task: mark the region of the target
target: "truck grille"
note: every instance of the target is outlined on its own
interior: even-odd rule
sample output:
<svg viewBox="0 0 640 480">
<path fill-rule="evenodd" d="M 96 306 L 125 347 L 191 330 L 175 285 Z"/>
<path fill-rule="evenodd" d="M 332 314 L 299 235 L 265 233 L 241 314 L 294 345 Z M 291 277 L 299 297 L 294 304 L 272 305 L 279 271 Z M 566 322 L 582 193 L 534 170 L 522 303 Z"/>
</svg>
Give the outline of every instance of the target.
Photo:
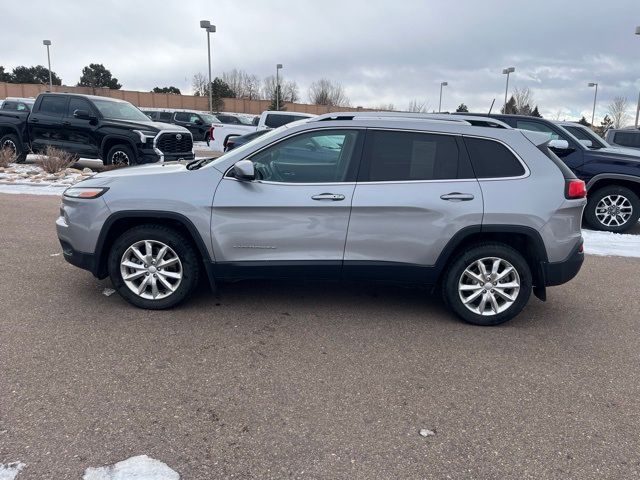
<svg viewBox="0 0 640 480">
<path fill-rule="evenodd" d="M 162 151 L 165 154 L 178 153 L 191 152 L 193 145 L 192 136 L 188 133 L 161 133 L 158 138 L 156 144 L 158 149 Z M 177 139 L 179 135 L 181 138 Z"/>
</svg>

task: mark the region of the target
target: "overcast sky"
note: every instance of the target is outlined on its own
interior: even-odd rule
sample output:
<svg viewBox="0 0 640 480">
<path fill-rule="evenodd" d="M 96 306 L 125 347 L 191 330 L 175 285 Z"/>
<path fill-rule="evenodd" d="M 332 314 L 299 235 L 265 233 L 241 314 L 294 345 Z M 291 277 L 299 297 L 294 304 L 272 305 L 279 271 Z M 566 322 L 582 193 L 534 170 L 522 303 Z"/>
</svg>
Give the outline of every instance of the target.
<svg viewBox="0 0 640 480">
<path fill-rule="evenodd" d="M 174 85 L 188 93 L 193 74 L 207 71 L 206 34 L 199 27 L 200 19 L 209 19 L 218 27 L 212 43 L 213 76 L 236 67 L 263 77 L 274 74 L 275 63 L 284 63 L 283 77 L 298 82 L 302 99 L 306 102 L 309 83 L 323 77 L 342 83 L 353 106 L 371 107 L 391 103 L 404 110 L 413 98 L 437 110 L 440 81 L 450 82 L 444 92 L 443 109 L 453 110 L 463 101 L 473 111 L 487 111 L 494 97 L 499 107 L 504 97 L 505 78 L 501 68 L 515 66 L 509 87 L 530 87 L 544 117 L 577 118 L 583 114 L 590 120 L 593 94 L 586 82 L 600 83 L 596 118 L 602 118 L 611 99 L 617 95 L 628 97 L 630 117 L 634 113 L 640 87 L 640 36 L 633 34 L 640 21 L 640 0 L 526 0 L 430 0 L 267 0 L 146 1 L 128 0 L 74 1 L 30 0 L 26 2 L 3 1 L 0 17 L 0 64 L 9 70 L 17 65 L 47 64 L 43 38 L 52 40 L 52 68 L 68 86 L 77 84 L 82 67 L 91 62 L 104 63 L 128 90 L 149 90 L 155 86 Z"/>
</svg>

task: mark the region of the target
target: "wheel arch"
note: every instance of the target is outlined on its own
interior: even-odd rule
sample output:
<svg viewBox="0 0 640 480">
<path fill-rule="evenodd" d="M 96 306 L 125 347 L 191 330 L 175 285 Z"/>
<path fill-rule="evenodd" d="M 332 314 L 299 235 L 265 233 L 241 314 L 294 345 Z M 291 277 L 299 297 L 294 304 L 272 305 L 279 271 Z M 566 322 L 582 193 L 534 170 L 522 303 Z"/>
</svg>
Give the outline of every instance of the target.
<svg viewBox="0 0 640 480">
<path fill-rule="evenodd" d="M 95 251 L 95 276 L 102 279 L 108 277 L 107 264 L 110 248 L 118 237 L 123 233 L 133 227 L 144 224 L 159 224 L 175 229 L 187 237 L 198 252 L 201 263 L 205 269 L 212 287 L 214 286 L 212 261 L 203 239 L 195 226 L 190 219 L 180 213 L 161 211 L 132 211 L 117 212 L 110 215 L 104 223 L 97 240 Z"/>
<path fill-rule="evenodd" d="M 602 188 L 610 186 L 622 186 L 630 189 L 640 198 L 640 177 L 622 174 L 599 174 L 590 179 L 587 185 L 588 192 L 594 191 L 594 192 Z"/>
<path fill-rule="evenodd" d="M 506 244 L 522 254 L 530 268 L 535 286 L 544 288 L 544 275 L 541 264 L 549 260 L 541 234 L 531 227 L 515 225 L 478 225 L 463 228 L 450 240 L 437 259 L 436 266 L 438 273 L 438 282 L 440 282 L 448 266 L 455 257 L 472 246 L 480 243 L 495 242 Z"/>
<path fill-rule="evenodd" d="M 109 135 L 104 138 L 101 144 L 100 151 L 101 159 L 105 162 L 110 149 L 119 144 L 123 144 L 131 148 L 135 156 L 137 154 L 135 145 L 133 141 L 125 136 Z"/>
</svg>

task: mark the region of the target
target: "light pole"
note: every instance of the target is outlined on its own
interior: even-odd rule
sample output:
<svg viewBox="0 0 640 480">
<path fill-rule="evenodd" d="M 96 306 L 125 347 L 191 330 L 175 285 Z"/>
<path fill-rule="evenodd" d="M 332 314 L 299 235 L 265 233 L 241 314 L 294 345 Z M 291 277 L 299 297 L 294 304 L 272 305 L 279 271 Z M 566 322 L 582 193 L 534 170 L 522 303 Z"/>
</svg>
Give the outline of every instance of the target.
<svg viewBox="0 0 640 480">
<path fill-rule="evenodd" d="M 635 128 L 638 128 L 639 117 L 640 113 L 640 94 L 639 92 L 638 101 L 636 112 L 635 123 Z M 636 35 L 640 35 L 640 26 L 637 26 L 635 32 Z"/>
<path fill-rule="evenodd" d="M 51 68 L 50 55 L 50 51 L 49 49 L 51 45 L 51 41 L 49 40 L 43 40 L 43 45 L 45 45 L 47 49 L 48 64 L 49 74 L 49 83 L 50 89 L 52 92 L 52 77 Z"/>
<path fill-rule="evenodd" d="M 279 74 L 279 70 L 283 68 L 283 64 L 277 64 L 276 67 L 276 110 L 279 111 L 279 103 L 280 91 Z"/>
<path fill-rule="evenodd" d="M 443 87 L 448 86 L 448 82 L 441 82 L 440 85 L 440 93 L 439 104 L 439 108 L 438 113 L 441 113 L 442 97 L 443 91 Z"/>
<path fill-rule="evenodd" d="M 595 112 L 597 98 L 598 84 L 599 83 L 589 82 L 587 87 L 595 87 L 594 100 L 593 104 L 592 119 L 592 123 L 591 121 L 592 128 L 594 128 L 594 124 Z"/>
<path fill-rule="evenodd" d="M 210 21 L 206 20 L 200 20 L 200 27 L 206 30 L 207 34 L 208 63 L 208 81 L 209 101 L 210 113 L 213 113 L 212 94 L 211 64 L 211 53 L 210 38 L 210 34 L 216 32 L 216 28 L 215 25 L 211 25 Z"/>
<path fill-rule="evenodd" d="M 509 67 L 502 70 L 502 74 L 506 74 L 507 75 L 506 79 L 506 83 L 504 100 L 503 113 L 505 114 L 507 113 L 506 109 L 507 101 L 508 88 L 509 80 L 509 75 L 515 71 L 515 67 Z"/>
</svg>

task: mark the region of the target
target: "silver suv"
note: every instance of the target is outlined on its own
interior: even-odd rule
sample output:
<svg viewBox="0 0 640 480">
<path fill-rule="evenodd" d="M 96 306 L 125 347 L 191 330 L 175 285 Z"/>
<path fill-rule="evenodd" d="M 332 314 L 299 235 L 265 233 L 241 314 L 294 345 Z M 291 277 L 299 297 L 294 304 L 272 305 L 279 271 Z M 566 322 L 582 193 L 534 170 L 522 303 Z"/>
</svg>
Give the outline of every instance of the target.
<svg viewBox="0 0 640 480">
<path fill-rule="evenodd" d="M 468 119 L 439 119 L 429 115 L 356 112 L 324 115 L 283 126 L 216 159 L 206 159 L 135 167 L 101 173 L 65 191 L 57 231 L 66 260 L 101 279 L 109 276 L 118 293 L 135 306 L 151 309 L 171 308 L 189 296 L 203 275 L 212 283 L 235 279 L 299 277 L 338 280 L 401 282 L 439 287 L 449 308 L 464 320 L 479 325 L 499 325 L 521 312 L 532 292 L 544 301 L 547 286 L 562 284 L 577 275 L 583 261 L 581 218 L 586 201 L 585 187 L 547 147 L 548 135 L 512 129 L 474 127 Z"/>
</svg>

